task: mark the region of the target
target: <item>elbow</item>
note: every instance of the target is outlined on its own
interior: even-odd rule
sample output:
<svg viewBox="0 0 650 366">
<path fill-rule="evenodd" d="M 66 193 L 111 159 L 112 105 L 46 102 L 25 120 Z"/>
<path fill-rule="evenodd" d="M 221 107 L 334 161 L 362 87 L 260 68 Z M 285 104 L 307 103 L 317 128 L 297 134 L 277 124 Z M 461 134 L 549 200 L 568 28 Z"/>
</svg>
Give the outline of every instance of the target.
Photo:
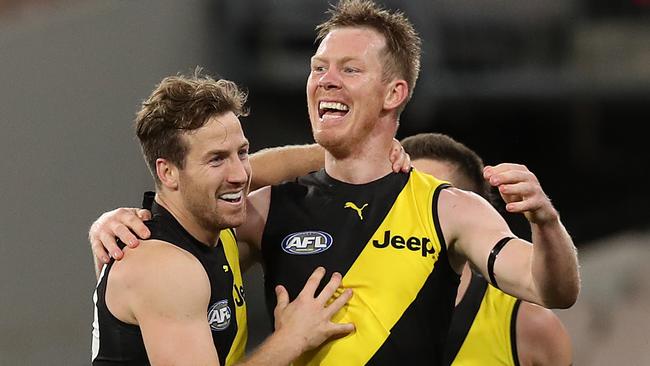
<svg viewBox="0 0 650 366">
<path fill-rule="evenodd" d="M 576 302 L 578 298 L 580 290 L 580 281 L 576 281 L 565 287 L 560 293 L 555 296 L 553 300 L 547 302 L 547 308 L 567 309 L 573 306 Z"/>
</svg>

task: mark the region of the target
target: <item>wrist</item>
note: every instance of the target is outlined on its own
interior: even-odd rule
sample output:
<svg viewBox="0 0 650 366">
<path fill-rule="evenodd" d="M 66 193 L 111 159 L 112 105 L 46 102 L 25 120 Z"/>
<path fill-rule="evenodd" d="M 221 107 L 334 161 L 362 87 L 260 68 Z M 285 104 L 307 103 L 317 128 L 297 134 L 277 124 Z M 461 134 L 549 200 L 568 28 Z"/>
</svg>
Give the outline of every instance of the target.
<svg viewBox="0 0 650 366">
<path fill-rule="evenodd" d="M 306 337 L 295 334 L 293 334 L 289 331 L 285 329 L 279 329 L 274 332 L 272 336 L 274 338 L 275 348 L 283 350 L 284 355 L 289 355 L 292 360 L 298 357 L 302 354 L 308 350 L 308 343 Z"/>
</svg>

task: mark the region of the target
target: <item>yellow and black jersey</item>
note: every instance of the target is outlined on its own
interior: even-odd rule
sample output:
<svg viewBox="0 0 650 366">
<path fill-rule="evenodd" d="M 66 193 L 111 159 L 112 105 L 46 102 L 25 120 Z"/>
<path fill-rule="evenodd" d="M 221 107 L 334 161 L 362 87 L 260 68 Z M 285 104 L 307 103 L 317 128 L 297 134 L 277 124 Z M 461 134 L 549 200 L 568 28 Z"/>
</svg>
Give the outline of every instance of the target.
<svg viewBox="0 0 650 366">
<path fill-rule="evenodd" d="M 456 308 L 452 320 L 445 357 L 447 365 L 464 366 L 492 365 L 497 366 L 519 366 L 516 344 L 516 321 L 520 300 L 513 297 L 488 284 L 482 276 L 473 273 L 469 286 L 463 298 Z"/>
<path fill-rule="evenodd" d="M 449 185 L 414 170 L 409 173 L 392 173 L 368 184 L 354 185 L 335 180 L 322 170 L 272 188 L 270 209 L 262 241 L 262 248 L 268 309 L 271 314 L 275 305 L 274 287 L 280 283 L 286 287 L 292 300 L 296 297 L 313 270 L 319 266 L 325 267 L 329 275 L 336 270 L 343 275 L 343 287 L 352 289 L 354 293 L 350 301 L 333 319 L 337 322 L 353 322 L 356 327 L 355 333 L 327 343 L 297 360 L 294 365 L 439 365 L 442 361 L 444 343 L 451 318 L 459 277 L 450 266 L 437 215 L 437 201 L 440 191 Z"/>
<path fill-rule="evenodd" d="M 145 223 L 151 232 L 151 239 L 162 240 L 185 250 L 197 258 L 204 268 L 210 281 L 211 293 L 209 304 L 206 310 L 206 318 L 210 326 L 214 345 L 217 351 L 221 365 L 232 365 L 243 357 L 247 339 L 247 319 L 237 245 L 234 233 L 231 229 L 221 231 L 218 245 L 212 248 L 203 244 L 190 235 L 168 211 L 154 202 L 151 208 L 153 218 Z M 149 365 L 140 327 L 122 322 L 111 313 L 105 303 L 106 286 L 113 262 L 104 266 L 93 299 L 95 303 L 92 346 L 92 365 Z"/>
</svg>

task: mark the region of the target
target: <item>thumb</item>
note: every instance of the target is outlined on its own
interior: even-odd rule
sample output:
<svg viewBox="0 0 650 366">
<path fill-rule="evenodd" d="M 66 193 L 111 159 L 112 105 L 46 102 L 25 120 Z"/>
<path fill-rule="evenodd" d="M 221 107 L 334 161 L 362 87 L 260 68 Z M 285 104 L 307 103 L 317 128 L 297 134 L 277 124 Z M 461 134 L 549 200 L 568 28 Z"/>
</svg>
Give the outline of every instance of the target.
<svg viewBox="0 0 650 366">
<path fill-rule="evenodd" d="M 277 300 L 276 310 L 282 310 L 288 306 L 289 302 L 289 296 L 287 290 L 281 285 L 279 285 L 275 287 L 275 291 Z"/>
</svg>

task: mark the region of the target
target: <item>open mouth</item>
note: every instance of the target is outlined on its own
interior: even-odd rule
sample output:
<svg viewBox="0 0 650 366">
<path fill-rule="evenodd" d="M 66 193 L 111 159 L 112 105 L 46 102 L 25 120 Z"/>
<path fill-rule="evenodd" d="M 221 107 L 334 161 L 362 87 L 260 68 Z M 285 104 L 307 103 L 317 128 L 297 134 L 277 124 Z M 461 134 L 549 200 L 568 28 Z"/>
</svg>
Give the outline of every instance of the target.
<svg viewBox="0 0 650 366">
<path fill-rule="evenodd" d="M 242 201 L 243 197 L 243 191 L 239 191 L 237 192 L 225 193 L 219 196 L 219 199 L 223 200 L 229 203 L 238 203 Z"/>
<path fill-rule="evenodd" d="M 325 101 L 321 101 L 319 104 L 318 112 L 321 120 L 326 119 L 344 117 L 349 111 L 349 106 L 345 104 L 338 102 Z"/>
</svg>

